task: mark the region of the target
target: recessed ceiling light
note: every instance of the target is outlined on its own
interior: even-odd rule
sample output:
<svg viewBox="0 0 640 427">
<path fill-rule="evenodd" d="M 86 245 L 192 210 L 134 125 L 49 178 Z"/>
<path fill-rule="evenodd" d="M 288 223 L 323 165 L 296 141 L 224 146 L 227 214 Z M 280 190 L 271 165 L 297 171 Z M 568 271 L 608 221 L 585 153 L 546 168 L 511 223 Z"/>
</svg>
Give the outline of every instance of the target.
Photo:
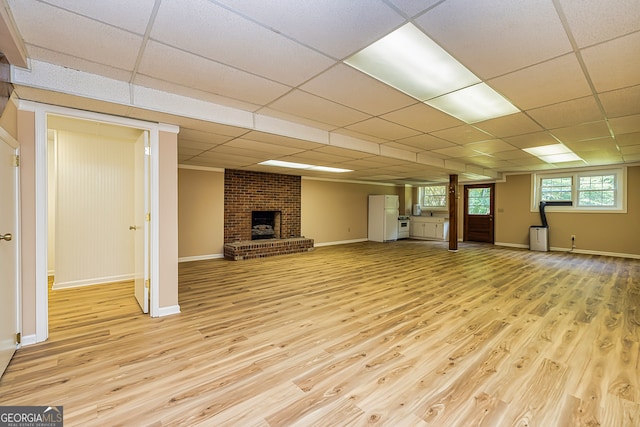
<svg viewBox="0 0 640 427">
<path fill-rule="evenodd" d="M 268 160 L 258 163 L 261 165 L 280 167 L 298 169 L 308 170 L 337 173 L 352 172 L 352 170 L 339 168 L 312 165 L 300 163 L 291 162 L 275 160 Z"/>
<path fill-rule="evenodd" d="M 474 74 L 411 23 L 403 26 L 348 58 L 343 62 L 415 98 L 468 123 L 472 123 L 518 112 L 519 110 L 503 97 L 485 84 Z"/>
</svg>

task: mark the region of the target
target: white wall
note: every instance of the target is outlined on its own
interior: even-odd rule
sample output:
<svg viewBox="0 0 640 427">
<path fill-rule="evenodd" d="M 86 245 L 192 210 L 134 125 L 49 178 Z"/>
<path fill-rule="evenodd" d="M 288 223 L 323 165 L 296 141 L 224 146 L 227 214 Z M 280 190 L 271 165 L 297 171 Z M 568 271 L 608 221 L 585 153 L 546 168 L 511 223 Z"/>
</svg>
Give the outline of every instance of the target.
<svg viewBox="0 0 640 427">
<path fill-rule="evenodd" d="M 133 279 L 134 269 L 134 233 L 127 228 L 134 223 L 134 145 L 132 141 L 58 130 L 55 140 L 55 184 L 50 184 L 49 188 L 55 188 L 54 200 L 55 210 L 55 271 L 54 288 L 60 288 Z"/>
</svg>

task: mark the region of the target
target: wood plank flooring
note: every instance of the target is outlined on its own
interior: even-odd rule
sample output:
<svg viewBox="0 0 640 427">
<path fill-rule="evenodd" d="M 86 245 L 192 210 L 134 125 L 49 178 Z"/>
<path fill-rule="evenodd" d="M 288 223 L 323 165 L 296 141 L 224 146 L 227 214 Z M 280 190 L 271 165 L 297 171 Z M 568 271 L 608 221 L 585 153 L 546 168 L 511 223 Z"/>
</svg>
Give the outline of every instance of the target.
<svg viewBox="0 0 640 427">
<path fill-rule="evenodd" d="M 562 253 L 547 253 L 494 247 L 490 245 L 459 243 L 459 252 L 447 252 L 447 243 L 404 240 L 385 244 L 369 242 L 321 248 L 309 253 L 245 261 L 211 260 L 180 264 L 180 314 L 154 320 L 139 313 L 130 282 L 50 292 L 50 340 L 18 350 L 0 384 L 0 405 L 64 405 L 65 426 L 565 426 L 640 426 L 640 260 Z"/>
</svg>

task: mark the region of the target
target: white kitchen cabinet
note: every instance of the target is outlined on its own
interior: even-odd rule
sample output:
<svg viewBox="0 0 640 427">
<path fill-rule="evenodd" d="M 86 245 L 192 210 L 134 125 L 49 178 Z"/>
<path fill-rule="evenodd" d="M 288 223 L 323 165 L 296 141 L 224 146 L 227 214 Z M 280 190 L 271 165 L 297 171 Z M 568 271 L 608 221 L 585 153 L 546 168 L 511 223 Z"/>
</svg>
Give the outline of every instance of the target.
<svg viewBox="0 0 640 427">
<path fill-rule="evenodd" d="M 410 226 L 410 238 L 439 240 L 448 240 L 448 232 L 449 222 L 447 218 L 439 217 L 432 217 L 412 216 Z"/>
</svg>

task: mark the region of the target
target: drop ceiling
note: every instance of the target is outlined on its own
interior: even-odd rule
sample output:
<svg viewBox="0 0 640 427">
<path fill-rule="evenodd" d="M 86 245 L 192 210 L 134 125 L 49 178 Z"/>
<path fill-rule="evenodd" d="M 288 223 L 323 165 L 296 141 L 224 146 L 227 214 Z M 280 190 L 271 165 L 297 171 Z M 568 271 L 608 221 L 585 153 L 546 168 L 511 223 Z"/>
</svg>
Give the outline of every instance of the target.
<svg viewBox="0 0 640 427">
<path fill-rule="evenodd" d="M 178 154 L 180 165 L 293 173 L 300 172 L 257 164 L 269 159 L 350 169 L 349 173 L 304 172 L 308 176 L 406 184 L 447 180 L 450 174 L 459 174 L 462 180 L 497 179 L 507 173 L 640 163 L 640 2 L 633 0 L 552 0 L 524 1 L 502 0 L 452 0 L 438 1 L 372 0 L 277 1 L 251 0 L 113 0 L 109 1 L 55 0 L 2 0 L 2 35 L 9 29 L 14 38 L 3 37 L 0 48 L 13 65 L 11 77 L 17 98 L 178 125 Z M 413 24 L 486 83 L 516 106 L 520 112 L 470 125 L 431 107 L 345 64 L 344 60 L 408 22 Z M 569 163 L 546 163 L 522 149 L 563 143 L 582 159 Z"/>
</svg>

